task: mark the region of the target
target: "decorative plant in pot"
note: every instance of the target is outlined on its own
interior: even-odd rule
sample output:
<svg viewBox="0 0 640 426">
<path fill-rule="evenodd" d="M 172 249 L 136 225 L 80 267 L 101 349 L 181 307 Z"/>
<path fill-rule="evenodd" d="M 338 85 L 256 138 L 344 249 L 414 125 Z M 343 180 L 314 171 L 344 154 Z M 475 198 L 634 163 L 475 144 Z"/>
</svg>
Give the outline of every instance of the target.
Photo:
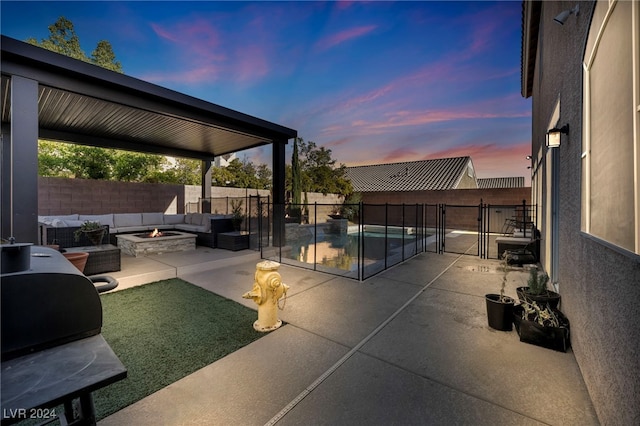
<svg viewBox="0 0 640 426">
<path fill-rule="evenodd" d="M 526 287 L 518 287 L 516 290 L 518 297 L 521 302 L 536 302 L 541 306 L 548 304 L 552 309 L 557 309 L 559 303 L 561 298 L 560 294 L 547 289 L 547 284 L 549 280 L 549 276 L 545 273 L 541 273 L 535 268 L 531 268 Z"/>
<path fill-rule="evenodd" d="M 99 223 L 101 222 L 85 221 L 74 233 L 74 238 L 77 243 L 84 233 L 90 241 L 95 245 L 100 245 L 106 231 L 104 226 Z"/>
<path fill-rule="evenodd" d="M 569 321 L 563 313 L 547 304 L 541 304 L 535 301 L 531 302 L 523 301 L 521 304 L 514 307 L 514 322 L 521 341 L 552 349 L 559 351 L 565 352 L 570 345 L 570 328 Z"/>
<path fill-rule="evenodd" d="M 243 222 L 245 218 L 242 207 L 243 205 L 243 200 L 231 200 L 231 207 L 232 217 L 231 219 L 233 227 L 235 231 L 240 231 Z"/>
<path fill-rule="evenodd" d="M 485 294 L 488 324 L 492 328 L 503 331 L 512 331 L 514 299 L 504 294 L 507 280 L 507 276 L 510 270 L 508 262 L 509 260 L 509 254 L 505 251 L 499 269 L 503 272 L 500 294 Z"/>
</svg>

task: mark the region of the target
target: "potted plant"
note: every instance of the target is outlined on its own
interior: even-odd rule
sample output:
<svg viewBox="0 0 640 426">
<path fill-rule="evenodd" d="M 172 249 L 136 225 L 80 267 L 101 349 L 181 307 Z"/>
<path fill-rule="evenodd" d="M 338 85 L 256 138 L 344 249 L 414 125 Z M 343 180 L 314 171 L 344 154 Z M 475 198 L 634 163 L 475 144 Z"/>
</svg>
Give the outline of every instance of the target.
<svg viewBox="0 0 640 426">
<path fill-rule="evenodd" d="M 563 313 L 547 304 L 540 304 L 534 301 L 530 302 L 525 301 L 514 307 L 514 322 L 521 341 L 532 344 L 559 351 L 565 352 L 570 345 L 570 330 L 569 321 Z"/>
<path fill-rule="evenodd" d="M 74 233 L 74 239 L 77 243 L 82 235 L 85 234 L 90 241 L 95 245 L 100 245 L 104 236 L 105 232 L 105 228 L 98 222 L 89 221 L 85 221 Z"/>
<path fill-rule="evenodd" d="M 488 324 L 491 328 L 503 331 L 512 331 L 514 299 L 504 294 L 507 280 L 507 276 L 510 270 L 509 263 L 509 254 L 505 252 L 502 258 L 499 269 L 503 272 L 500 294 L 485 294 Z"/>
<path fill-rule="evenodd" d="M 552 309 L 557 309 L 559 303 L 561 298 L 559 294 L 547 289 L 547 284 L 549 280 L 548 274 L 539 272 L 536 268 L 531 268 L 526 287 L 518 287 L 516 290 L 518 297 L 521 302 L 536 302 L 541 306 L 548 304 Z"/>
<path fill-rule="evenodd" d="M 232 216 L 231 220 L 235 231 L 240 231 L 242 223 L 245 218 L 242 207 L 243 205 L 243 200 L 231 200 Z"/>
<path fill-rule="evenodd" d="M 85 252 L 75 252 L 71 253 L 63 253 L 63 256 L 68 260 L 83 274 L 87 261 L 88 261 L 89 253 Z"/>
</svg>

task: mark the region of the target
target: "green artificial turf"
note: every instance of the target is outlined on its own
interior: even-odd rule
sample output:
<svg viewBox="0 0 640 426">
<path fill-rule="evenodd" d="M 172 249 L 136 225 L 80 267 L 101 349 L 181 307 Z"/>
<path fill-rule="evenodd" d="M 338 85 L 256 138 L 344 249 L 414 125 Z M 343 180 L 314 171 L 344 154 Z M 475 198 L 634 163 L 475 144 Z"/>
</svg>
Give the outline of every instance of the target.
<svg viewBox="0 0 640 426">
<path fill-rule="evenodd" d="M 128 378 L 94 392 L 94 400 L 97 418 L 101 419 L 129 405 L 265 335 L 254 330 L 252 326 L 257 317 L 257 312 L 180 279 L 171 279 L 101 295 L 103 310 L 103 323 L 102 334 L 113 350 L 128 370 Z"/>
</svg>

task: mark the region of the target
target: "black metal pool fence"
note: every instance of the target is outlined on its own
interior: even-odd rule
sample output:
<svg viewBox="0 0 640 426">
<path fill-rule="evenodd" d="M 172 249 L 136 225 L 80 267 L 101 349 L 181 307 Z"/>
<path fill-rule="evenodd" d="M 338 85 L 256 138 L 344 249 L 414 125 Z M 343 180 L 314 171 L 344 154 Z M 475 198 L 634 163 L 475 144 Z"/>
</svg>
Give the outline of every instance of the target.
<svg viewBox="0 0 640 426">
<path fill-rule="evenodd" d="M 272 204 L 270 197 L 250 195 L 244 197 L 222 197 L 201 200 L 202 206 L 213 213 L 230 214 L 236 204 L 244 218 L 241 230 L 250 233 L 250 249 L 261 251 L 261 258 L 360 280 L 366 279 L 422 252 L 457 253 L 492 258 L 499 258 L 495 238 L 508 235 L 518 228 L 524 229 L 524 237 L 530 237 L 531 229 L 536 227 L 535 207 L 525 203 L 510 205 L 491 205 L 481 202 L 475 205 L 421 204 L 298 204 Z M 285 220 L 276 221 L 274 211 Z"/>
<path fill-rule="evenodd" d="M 435 243 L 435 229 L 429 230 L 426 225 L 425 216 L 430 206 L 418 204 L 390 204 L 378 205 L 366 204 L 338 205 L 317 203 L 310 205 L 288 205 L 275 206 L 276 210 L 285 211 L 285 219 L 282 225 L 282 238 L 274 237 L 272 214 L 274 207 L 271 203 L 261 209 L 269 218 L 257 221 L 259 225 L 258 240 L 262 257 L 279 262 L 360 280 L 368 278 L 425 250 L 437 251 Z"/>
</svg>

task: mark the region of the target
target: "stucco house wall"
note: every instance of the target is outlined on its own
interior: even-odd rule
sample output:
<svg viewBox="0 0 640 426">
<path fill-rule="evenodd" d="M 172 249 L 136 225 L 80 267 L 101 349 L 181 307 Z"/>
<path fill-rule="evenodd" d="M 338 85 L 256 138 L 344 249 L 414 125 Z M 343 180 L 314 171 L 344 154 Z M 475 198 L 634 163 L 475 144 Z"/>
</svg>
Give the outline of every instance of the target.
<svg viewBox="0 0 640 426">
<path fill-rule="evenodd" d="M 604 18 L 602 13 L 594 17 L 595 2 L 579 2 L 579 14 L 570 16 L 562 27 L 552 20 L 562 11 L 572 9 L 576 4 L 575 0 L 555 2 L 540 2 L 539 31 L 532 92 L 532 141 L 534 202 L 541 206 L 539 215 L 546 218 L 542 223 L 543 233 L 557 239 L 557 245 L 543 244 L 541 256 L 543 265 L 553 268 L 557 287 L 562 297 L 561 308 L 571 322 L 571 341 L 573 350 L 601 423 L 623 425 L 640 423 L 640 323 L 638 319 L 640 312 L 640 255 L 620 248 L 583 230 L 585 191 L 583 183 L 583 144 L 585 136 L 583 63 L 590 29 Z M 560 148 L 545 148 L 545 134 L 556 117 L 558 125 L 570 124 L 569 135 L 563 135 Z M 557 234 L 549 234 L 555 214 L 544 214 L 555 198 L 557 206 Z M 615 63 L 609 63 L 608 75 L 598 78 L 615 79 L 619 72 Z M 615 123 L 619 110 L 604 111 L 609 117 L 600 117 Z M 613 6 L 628 8 L 624 13 L 631 14 L 631 2 L 618 2 Z M 619 137 L 606 142 L 612 144 L 622 143 Z M 609 164 L 614 174 L 617 165 Z M 637 3 L 633 12 L 638 14 Z M 608 8 L 607 2 L 599 6 Z M 553 168 L 558 178 L 553 178 Z"/>
</svg>

